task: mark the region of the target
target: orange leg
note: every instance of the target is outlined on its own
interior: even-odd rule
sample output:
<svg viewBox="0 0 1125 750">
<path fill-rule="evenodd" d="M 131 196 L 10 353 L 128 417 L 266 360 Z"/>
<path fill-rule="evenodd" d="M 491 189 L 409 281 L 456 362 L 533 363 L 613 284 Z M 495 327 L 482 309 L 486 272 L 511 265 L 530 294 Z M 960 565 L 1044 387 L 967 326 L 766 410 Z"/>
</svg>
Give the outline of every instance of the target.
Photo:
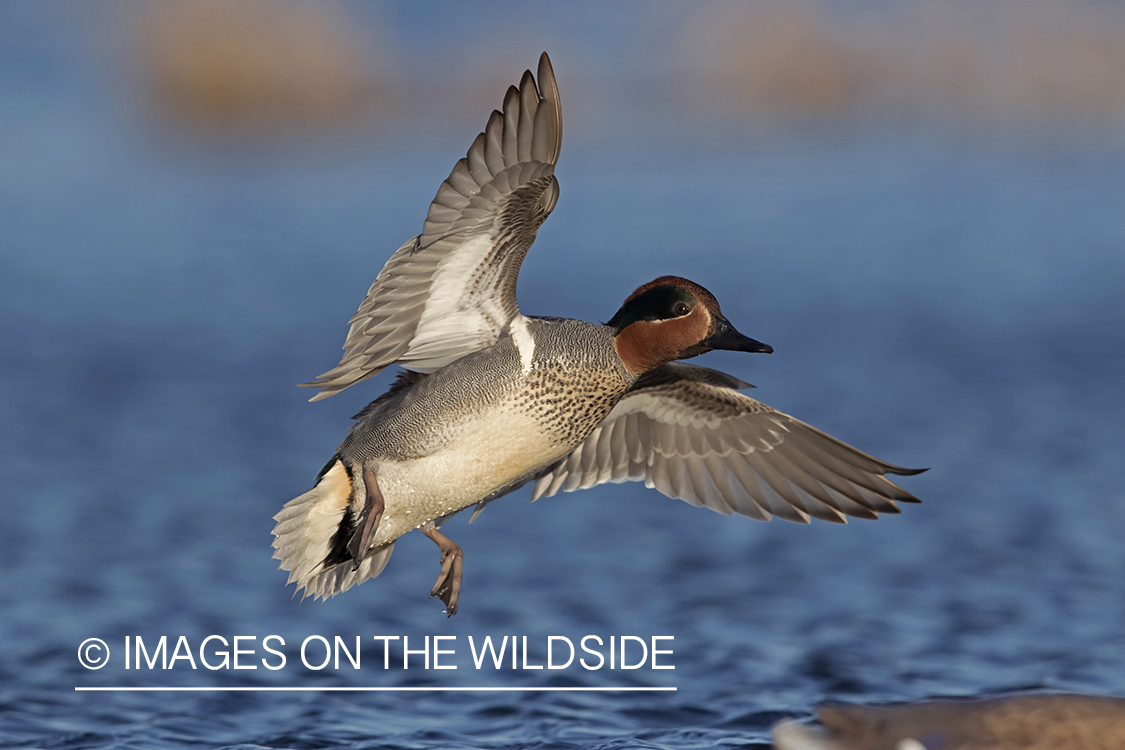
<svg viewBox="0 0 1125 750">
<path fill-rule="evenodd" d="M 423 533 L 437 544 L 442 553 L 441 564 L 442 568 L 436 583 L 431 592 L 431 597 L 436 596 L 445 604 L 447 615 L 451 617 L 456 613 L 461 585 L 463 551 L 457 544 L 438 531 L 436 527 L 431 522 L 422 527 Z"/>
</svg>

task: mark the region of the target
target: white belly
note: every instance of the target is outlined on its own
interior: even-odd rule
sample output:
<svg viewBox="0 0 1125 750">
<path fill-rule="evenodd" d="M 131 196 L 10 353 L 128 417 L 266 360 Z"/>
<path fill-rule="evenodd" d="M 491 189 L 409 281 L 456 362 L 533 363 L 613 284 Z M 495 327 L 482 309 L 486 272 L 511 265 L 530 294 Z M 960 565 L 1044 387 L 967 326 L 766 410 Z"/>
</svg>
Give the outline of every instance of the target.
<svg viewBox="0 0 1125 750">
<path fill-rule="evenodd" d="M 430 455 L 405 461 L 380 461 L 373 466 L 384 501 L 384 513 L 372 546 L 380 546 L 427 522 L 473 505 L 565 455 L 569 448 L 545 436 L 529 416 L 516 409 L 493 408 L 486 414 L 472 416 L 456 427 L 441 449 Z"/>
</svg>

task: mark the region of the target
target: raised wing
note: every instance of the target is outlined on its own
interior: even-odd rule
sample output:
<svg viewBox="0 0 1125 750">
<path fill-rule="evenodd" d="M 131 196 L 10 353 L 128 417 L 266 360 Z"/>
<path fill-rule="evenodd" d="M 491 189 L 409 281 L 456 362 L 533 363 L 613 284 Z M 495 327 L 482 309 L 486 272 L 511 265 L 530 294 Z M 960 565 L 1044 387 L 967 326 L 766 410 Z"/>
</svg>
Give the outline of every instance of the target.
<svg viewBox="0 0 1125 750">
<path fill-rule="evenodd" d="M 736 513 L 764 521 L 775 517 L 807 524 L 811 517 L 843 523 L 846 515 L 875 519 L 879 512 L 898 513 L 897 501 L 918 502 L 917 498 L 885 478 L 885 474 L 913 475 L 924 471 L 903 468 L 880 461 L 800 421 L 731 389 L 747 385 L 723 373 L 673 362 L 644 375 L 584 442 L 537 477 L 532 499 L 610 482 L 640 481 L 666 495 L 728 515 Z"/>
<path fill-rule="evenodd" d="M 322 389 L 311 400 L 323 399 L 372 376 L 396 361 L 409 370 L 429 373 L 473 351 L 492 345 L 519 313 L 515 292 L 518 271 L 539 227 L 557 204 L 558 186 L 553 174 L 561 146 L 561 104 L 550 60 L 545 52 L 539 60 L 538 79 L 526 70 L 518 87 L 509 87 L 502 110 L 493 112 L 485 129 L 443 183 L 429 209 L 422 234 L 403 245 L 383 267 L 352 320 L 344 346 L 345 353 L 338 366 L 302 386 Z"/>
</svg>

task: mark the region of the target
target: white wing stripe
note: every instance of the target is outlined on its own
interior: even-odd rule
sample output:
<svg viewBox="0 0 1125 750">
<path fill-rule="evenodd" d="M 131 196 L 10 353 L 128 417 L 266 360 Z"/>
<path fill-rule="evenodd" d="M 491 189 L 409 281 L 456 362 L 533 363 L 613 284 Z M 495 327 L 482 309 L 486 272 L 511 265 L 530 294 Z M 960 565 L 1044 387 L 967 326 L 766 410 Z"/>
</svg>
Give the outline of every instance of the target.
<svg viewBox="0 0 1125 750">
<path fill-rule="evenodd" d="M 520 356 L 522 372 L 525 376 L 531 372 L 535 353 L 535 342 L 527 326 L 527 319 L 521 314 L 517 314 L 509 324 L 509 330 Z"/>
</svg>

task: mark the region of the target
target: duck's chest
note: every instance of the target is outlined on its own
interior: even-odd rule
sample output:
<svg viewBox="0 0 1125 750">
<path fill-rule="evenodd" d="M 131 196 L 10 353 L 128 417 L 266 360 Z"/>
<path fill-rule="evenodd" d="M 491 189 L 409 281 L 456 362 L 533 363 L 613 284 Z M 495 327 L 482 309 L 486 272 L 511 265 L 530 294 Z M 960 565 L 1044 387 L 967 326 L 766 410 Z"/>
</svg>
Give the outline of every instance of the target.
<svg viewBox="0 0 1125 750">
<path fill-rule="evenodd" d="M 428 376 L 367 415 L 355 425 L 341 446 L 341 453 L 349 453 L 362 460 L 409 460 L 447 452 L 468 457 L 476 444 L 509 446 L 515 452 L 535 453 L 539 446 L 549 444 L 562 456 L 580 442 L 599 424 L 634 381 L 616 356 L 612 336 L 604 332 L 604 327 L 575 321 L 532 321 L 531 336 L 502 338 L 495 346 L 471 354 Z"/>
<path fill-rule="evenodd" d="M 436 517 L 443 516 L 502 493 L 568 453 L 603 420 L 632 382 L 612 350 L 612 341 L 594 337 L 583 346 L 559 346 L 550 336 L 535 339 L 534 358 L 517 342 L 506 338 L 489 350 L 475 353 L 429 376 L 354 427 L 340 453 L 373 466 L 388 506 L 384 518 L 388 533 L 402 533 Z"/>
</svg>

